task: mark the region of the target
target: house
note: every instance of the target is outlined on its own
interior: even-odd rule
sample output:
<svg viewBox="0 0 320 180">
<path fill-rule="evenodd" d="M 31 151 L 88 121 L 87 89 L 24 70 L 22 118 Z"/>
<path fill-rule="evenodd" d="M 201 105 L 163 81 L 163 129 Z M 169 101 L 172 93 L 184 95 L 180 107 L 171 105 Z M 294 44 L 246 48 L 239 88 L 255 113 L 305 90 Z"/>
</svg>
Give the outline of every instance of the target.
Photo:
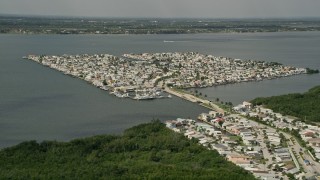
<svg viewBox="0 0 320 180">
<path fill-rule="evenodd" d="M 270 114 L 273 113 L 273 110 L 267 108 L 259 107 L 258 109 L 258 113 L 259 112 L 266 114 Z"/>
<path fill-rule="evenodd" d="M 261 154 L 257 151 L 246 151 L 245 153 L 249 156 L 253 156 Z"/>
<path fill-rule="evenodd" d="M 259 114 L 255 112 L 249 112 L 248 116 L 249 115 L 251 117 L 258 117 Z"/>
<path fill-rule="evenodd" d="M 187 130 L 184 134 L 184 136 L 188 137 L 188 136 L 196 133 L 196 131 L 191 130 Z"/>
<path fill-rule="evenodd" d="M 252 166 L 251 165 L 251 157 L 243 155 L 236 153 L 232 153 L 230 154 L 229 154 L 226 156 L 228 160 L 239 166 L 244 167 Z"/>
<path fill-rule="evenodd" d="M 251 130 L 243 127 L 244 126 L 239 125 L 238 126 L 234 126 L 230 128 L 230 132 L 237 135 L 240 135 L 241 132 L 251 132 Z"/>
<path fill-rule="evenodd" d="M 317 126 L 311 125 L 307 125 L 308 129 L 318 131 L 319 129 L 319 127 Z"/>
<path fill-rule="evenodd" d="M 212 147 L 212 149 L 217 150 L 220 155 L 226 155 L 231 153 L 231 150 L 230 152 L 229 147 L 223 144 L 214 144 L 210 147 Z"/>
<path fill-rule="evenodd" d="M 294 120 L 298 119 L 297 118 L 289 116 L 284 116 L 283 119 L 289 123 L 292 124 Z"/>
<path fill-rule="evenodd" d="M 282 119 L 283 118 L 282 114 L 278 113 L 274 113 L 274 117 L 276 117 L 278 119 Z"/>
<path fill-rule="evenodd" d="M 213 131 L 213 134 L 216 136 L 221 136 L 223 134 L 221 133 L 223 132 L 217 130 Z"/>
<path fill-rule="evenodd" d="M 275 127 L 280 128 L 278 129 L 283 129 L 288 128 L 288 124 L 287 123 L 276 121 L 278 122 L 274 122 Z"/>
<path fill-rule="evenodd" d="M 199 139 L 199 144 L 204 145 L 202 146 L 206 146 L 210 143 L 213 142 L 213 139 L 211 138 L 206 137 Z"/>
<path fill-rule="evenodd" d="M 313 138 L 308 140 L 310 145 L 312 146 L 319 147 L 320 147 L 320 138 Z"/>
<path fill-rule="evenodd" d="M 235 140 L 231 139 L 228 137 L 224 136 L 224 138 L 223 136 L 221 142 L 228 144 L 235 144 L 239 143 Z"/>
<path fill-rule="evenodd" d="M 236 125 L 232 123 L 228 124 L 230 123 L 224 123 L 222 126 L 223 128 L 230 132 L 231 132 L 234 127 L 236 127 Z"/>
<path fill-rule="evenodd" d="M 279 162 L 287 161 L 291 161 L 291 154 L 288 152 L 278 152 L 280 153 L 275 153 L 276 161 Z"/>
<path fill-rule="evenodd" d="M 242 104 L 245 108 L 250 110 L 252 107 L 252 103 L 244 101 Z"/>
<path fill-rule="evenodd" d="M 171 129 L 176 128 L 176 121 L 174 120 L 169 120 L 171 121 L 167 121 L 165 122 L 166 126 L 167 127 Z"/>
<path fill-rule="evenodd" d="M 311 139 L 315 136 L 315 132 L 314 132 L 310 130 L 305 130 L 301 132 L 300 131 L 301 138 L 305 141 L 309 140 L 307 139 Z"/>
<path fill-rule="evenodd" d="M 177 118 L 176 121 L 184 125 L 185 125 L 189 122 L 188 121 L 187 119 Z"/>
<path fill-rule="evenodd" d="M 196 126 L 197 131 L 205 131 L 209 129 L 212 129 L 212 126 L 204 123 L 197 123 L 195 124 Z"/>
<path fill-rule="evenodd" d="M 241 112 L 245 112 L 246 108 L 245 110 L 245 106 L 244 108 L 243 105 L 239 104 L 241 105 L 238 105 L 232 108 L 234 111 Z"/>
<path fill-rule="evenodd" d="M 258 118 L 262 119 L 266 117 L 267 117 L 267 115 L 262 113 L 258 113 L 257 117 L 258 115 Z"/>
<path fill-rule="evenodd" d="M 266 180 L 277 180 L 280 178 L 276 178 L 276 175 L 274 174 L 272 174 L 266 171 L 267 172 L 254 172 L 254 176 L 259 179 Z"/>
<path fill-rule="evenodd" d="M 273 150 L 275 151 L 273 152 L 278 153 L 282 153 L 289 152 L 289 149 L 287 148 L 278 148 Z"/>
<path fill-rule="evenodd" d="M 274 121 L 274 118 L 272 118 L 268 116 L 267 116 L 263 118 L 262 117 L 262 121 L 266 121 L 264 122 L 269 121 Z"/>
<path fill-rule="evenodd" d="M 276 136 L 268 136 L 268 141 L 269 139 L 270 143 L 276 145 L 280 145 L 281 139 L 280 137 Z"/>
<path fill-rule="evenodd" d="M 209 114 L 205 113 L 201 113 L 198 118 L 200 120 L 204 121 L 208 121 L 209 119 Z"/>
<path fill-rule="evenodd" d="M 220 115 L 218 112 L 214 111 L 209 111 L 209 115 L 212 117 L 216 117 Z"/>
<path fill-rule="evenodd" d="M 196 139 L 200 139 L 206 137 L 204 135 L 197 133 L 196 134 L 192 134 L 187 137 L 190 139 L 195 138 Z"/>
<path fill-rule="evenodd" d="M 240 135 L 242 138 L 247 137 L 252 137 L 252 132 L 250 131 L 242 131 L 241 130 Z"/>
<path fill-rule="evenodd" d="M 248 146 L 253 145 L 255 145 L 257 143 L 255 138 L 252 136 L 244 136 L 242 139 L 244 144 Z"/>
<path fill-rule="evenodd" d="M 206 133 L 211 136 L 221 136 L 222 134 L 222 132 L 218 130 L 217 130 L 212 127 L 213 128 L 210 128 L 206 129 Z"/>
</svg>

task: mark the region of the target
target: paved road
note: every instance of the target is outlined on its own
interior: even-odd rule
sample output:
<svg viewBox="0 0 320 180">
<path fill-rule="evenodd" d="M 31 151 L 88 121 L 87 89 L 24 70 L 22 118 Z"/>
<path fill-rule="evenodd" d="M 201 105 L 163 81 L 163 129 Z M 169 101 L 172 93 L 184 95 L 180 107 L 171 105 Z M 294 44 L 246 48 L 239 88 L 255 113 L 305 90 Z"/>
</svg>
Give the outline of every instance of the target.
<svg viewBox="0 0 320 180">
<path fill-rule="evenodd" d="M 300 145 L 293 137 L 294 141 L 294 142 L 291 140 L 292 136 L 290 134 L 282 132 L 287 139 L 290 139 L 288 142 L 289 147 L 292 148 L 292 149 L 296 154 L 297 159 L 302 166 L 304 170 L 306 173 L 306 177 L 310 177 L 318 174 L 319 172 L 320 174 L 320 164 L 312 159 L 308 153 L 304 153 L 306 152 L 306 149 L 301 146 Z M 312 165 L 307 165 L 304 163 L 304 159 L 306 159 L 310 161 Z M 301 157 L 300 153 L 301 151 L 302 155 Z"/>
<path fill-rule="evenodd" d="M 213 107 L 211 108 L 210 108 L 206 106 L 204 106 L 210 109 L 214 110 L 222 114 L 224 114 L 225 111 L 215 104 L 207 100 L 203 99 L 197 97 L 187 93 L 179 92 L 175 91 L 168 87 L 167 88 L 166 86 L 164 90 L 168 93 L 179 97 L 187 100 L 192 102 L 196 102 L 200 103 L 209 104 Z"/>
<path fill-rule="evenodd" d="M 320 173 L 320 164 L 312 159 L 309 154 L 305 153 L 306 151 L 306 149 L 301 146 L 300 145 L 296 140 L 293 141 L 295 141 L 294 144 L 291 140 L 291 138 L 295 139 L 295 138 L 289 134 L 284 132 L 281 132 L 286 138 L 290 140 L 289 142 L 288 140 L 288 147 L 292 149 L 296 154 L 297 159 L 300 165 L 302 165 L 303 168 L 306 173 L 306 175 L 305 175 L 307 178 L 318 174 Z M 307 165 L 304 163 L 304 159 L 306 159 L 310 161 L 312 165 Z M 300 149 L 302 149 L 303 157 L 301 157 L 299 153 L 300 151 Z M 270 129 L 275 129 L 268 126 L 264 126 Z"/>
</svg>

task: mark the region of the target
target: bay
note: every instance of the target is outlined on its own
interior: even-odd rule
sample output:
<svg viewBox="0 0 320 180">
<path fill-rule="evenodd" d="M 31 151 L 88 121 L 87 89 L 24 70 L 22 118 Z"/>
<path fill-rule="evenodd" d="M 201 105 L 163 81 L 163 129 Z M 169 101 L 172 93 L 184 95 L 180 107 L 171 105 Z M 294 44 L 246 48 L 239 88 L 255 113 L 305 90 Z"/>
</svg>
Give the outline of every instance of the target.
<svg viewBox="0 0 320 180">
<path fill-rule="evenodd" d="M 68 76 L 30 61 L 24 60 L 20 57 L 30 54 L 46 54 L 50 55 L 106 53 L 116 55 L 125 53 L 162 52 L 178 52 L 194 51 L 207 54 L 237 58 L 280 62 L 287 65 L 320 69 L 320 32 L 283 32 L 279 33 L 231 34 L 159 35 L 16 35 L 0 34 L 0 147 L 7 147 L 26 140 L 60 140 L 65 141 L 75 138 L 101 134 L 119 134 L 125 129 L 137 124 L 148 122 L 154 119 L 166 120 L 181 117 L 188 117 L 195 118 L 199 113 L 208 111 L 205 108 L 178 98 L 147 101 L 135 101 L 127 99 L 119 99 L 80 80 Z M 302 92 L 320 83 L 320 75 L 303 75 L 259 82 L 253 82 L 198 89 L 211 98 L 219 98 L 223 101 L 230 101 L 234 104 L 260 96 L 278 95 L 293 92 Z"/>
</svg>

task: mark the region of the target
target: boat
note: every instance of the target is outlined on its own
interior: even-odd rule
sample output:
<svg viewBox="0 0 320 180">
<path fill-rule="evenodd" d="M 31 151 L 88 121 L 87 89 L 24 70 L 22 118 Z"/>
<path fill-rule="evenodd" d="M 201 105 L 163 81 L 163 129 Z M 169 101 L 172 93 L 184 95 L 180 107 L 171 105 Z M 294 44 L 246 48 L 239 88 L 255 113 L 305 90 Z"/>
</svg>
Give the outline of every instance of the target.
<svg viewBox="0 0 320 180">
<path fill-rule="evenodd" d="M 154 96 L 146 95 L 137 95 L 132 99 L 139 100 L 148 100 L 155 99 L 155 97 Z"/>
</svg>

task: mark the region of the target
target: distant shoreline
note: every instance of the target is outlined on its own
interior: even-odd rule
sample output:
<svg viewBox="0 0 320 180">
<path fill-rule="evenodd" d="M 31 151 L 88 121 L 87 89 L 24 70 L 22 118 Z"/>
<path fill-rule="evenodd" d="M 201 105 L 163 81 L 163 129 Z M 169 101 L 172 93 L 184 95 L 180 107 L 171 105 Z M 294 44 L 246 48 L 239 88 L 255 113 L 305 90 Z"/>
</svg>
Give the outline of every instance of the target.
<svg viewBox="0 0 320 180">
<path fill-rule="evenodd" d="M 249 34 L 268 33 L 274 33 L 297 32 L 297 33 L 301 32 L 320 32 L 320 28 L 319 30 L 315 30 L 297 31 L 268 31 L 250 32 L 226 32 L 222 31 L 218 32 L 208 32 L 190 33 L 171 33 L 173 34 L 167 33 L 157 33 L 151 34 L 143 33 L 129 34 L 121 33 L 123 34 L 115 33 L 80 33 L 82 34 L 76 33 L 65 34 L 59 33 L 20 33 L 12 32 L 6 33 L 0 32 L 0 34 L 17 35 L 63 35 L 61 36 L 68 35 L 117 35 L 121 36 L 126 35 L 187 35 L 206 34 Z M 177 41 L 169 41 L 172 42 L 179 42 Z"/>
<path fill-rule="evenodd" d="M 269 32 L 289 32 L 312 31 L 320 31 L 320 18 L 312 18 L 278 19 L 274 18 L 266 19 L 219 19 L 197 18 L 176 18 L 172 19 L 164 18 L 111 18 L 77 17 L 53 17 L 31 16 L 10 16 L 0 15 L 0 34 L 84 34 L 187 34 L 210 33 L 246 33 Z"/>
</svg>

